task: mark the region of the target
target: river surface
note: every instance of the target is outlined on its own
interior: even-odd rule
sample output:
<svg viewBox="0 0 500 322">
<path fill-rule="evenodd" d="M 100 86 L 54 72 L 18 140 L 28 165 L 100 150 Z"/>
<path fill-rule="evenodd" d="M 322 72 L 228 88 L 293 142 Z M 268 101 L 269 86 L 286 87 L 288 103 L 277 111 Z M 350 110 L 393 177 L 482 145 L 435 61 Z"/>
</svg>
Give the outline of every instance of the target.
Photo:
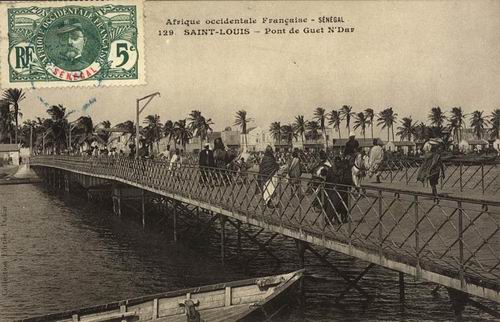
<svg viewBox="0 0 500 322">
<path fill-rule="evenodd" d="M 3 185 L 0 189 L 0 321 L 6 321 L 98 304 L 170 290 L 290 271 L 299 268 L 294 242 L 278 237 L 273 241 L 271 249 L 283 261 L 278 267 L 274 258 L 260 254 L 254 260 L 255 246 L 243 242 L 242 259 L 228 258 L 225 265 L 221 265 L 217 231 L 202 240 L 190 239 L 187 233 L 182 242 L 174 243 L 169 235 L 147 229 L 143 230 L 138 221 L 130 217 L 119 219 L 106 206 L 88 201 L 80 196 L 52 192 L 41 185 Z M 435 285 L 406 277 L 406 303 L 403 311 L 399 302 L 398 273 L 378 267 L 372 268 L 359 285 L 374 298 L 369 302 L 355 290 L 351 290 L 337 305 L 335 300 L 347 285 L 343 280 L 309 254 L 306 258 L 307 276 L 304 281 L 305 300 L 302 305 L 292 303 L 289 315 L 282 321 L 356 321 L 393 320 L 404 321 L 427 320 L 454 320 L 454 315 L 445 289 L 441 288 L 436 296 L 430 294 Z M 341 270 L 354 277 L 366 267 L 367 263 L 337 254 L 330 254 L 329 258 Z M 463 314 L 466 320 L 493 320 L 490 316 L 468 306 Z M 228 253 L 234 243 L 235 235 L 228 231 Z M 248 266 L 240 264 L 248 261 Z"/>
</svg>

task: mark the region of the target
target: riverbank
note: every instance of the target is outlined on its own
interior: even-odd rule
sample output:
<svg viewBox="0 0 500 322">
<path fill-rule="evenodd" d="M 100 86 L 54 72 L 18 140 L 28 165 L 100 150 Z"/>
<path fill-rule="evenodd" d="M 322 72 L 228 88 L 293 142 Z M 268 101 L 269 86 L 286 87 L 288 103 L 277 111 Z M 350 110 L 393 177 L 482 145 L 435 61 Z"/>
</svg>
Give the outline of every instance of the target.
<svg viewBox="0 0 500 322">
<path fill-rule="evenodd" d="M 42 181 L 36 174 L 35 172 L 28 167 L 29 166 L 25 164 L 20 166 L 12 165 L 0 167 L 0 185 L 25 184 L 38 183 Z"/>
<path fill-rule="evenodd" d="M 15 174 L 18 171 L 19 167 L 20 166 L 12 165 L 7 165 L 5 166 L 1 166 L 0 169 L 0 180 L 4 179 L 10 176 Z"/>
<path fill-rule="evenodd" d="M 24 184 L 28 184 L 41 183 L 42 181 L 41 179 L 37 178 L 9 178 L 5 179 L 0 179 L 0 185 L 7 185 Z"/>
</svg>

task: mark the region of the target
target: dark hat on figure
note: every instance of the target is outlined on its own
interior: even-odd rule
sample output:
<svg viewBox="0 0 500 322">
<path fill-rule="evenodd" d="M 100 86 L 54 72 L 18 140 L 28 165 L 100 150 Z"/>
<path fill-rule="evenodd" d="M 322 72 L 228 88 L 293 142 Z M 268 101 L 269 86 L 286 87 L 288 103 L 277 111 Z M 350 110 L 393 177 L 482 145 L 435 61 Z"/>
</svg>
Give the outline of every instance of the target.
<svg viewBox="0 0 500 322">
<path fill-rule="evenodd" d="M 77 30 L 83 31 L 81 23 L 77 22 L 79 21 L 75 19 L 67 19 L 63 21 L 63 25 L 57 29 L 56 33 L 59 35 Z"/>
</svg>

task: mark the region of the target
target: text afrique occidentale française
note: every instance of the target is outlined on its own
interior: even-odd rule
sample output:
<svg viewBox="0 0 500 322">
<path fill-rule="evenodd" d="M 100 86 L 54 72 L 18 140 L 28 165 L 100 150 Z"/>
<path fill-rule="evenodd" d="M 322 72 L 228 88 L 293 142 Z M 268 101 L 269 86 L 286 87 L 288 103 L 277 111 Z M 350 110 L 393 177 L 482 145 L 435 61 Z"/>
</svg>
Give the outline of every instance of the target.
<svg viewBox="0 0 500 322">
<path fill-rule="evenodd" d="M 266 35 L 287 34 L 312 34 L 354 32 L 354 27 L 348 26 L 337 26 L 346 22 L 343 16 L 321 16 L 314 18 L 301 17 L 283 18 L 272 18 L 268 17 L 258 18 L 228 18 L 186 19 L 170 18 L 166 20 L 165 24 L 166 28 L 157 31 L 159 36 L 173 36 L 179 33 L 185 36 L 209 36 L 218 35 L 222 36 L 229 35 L 248 35 L 252 33 L 261 33 Z"/>
</svg>

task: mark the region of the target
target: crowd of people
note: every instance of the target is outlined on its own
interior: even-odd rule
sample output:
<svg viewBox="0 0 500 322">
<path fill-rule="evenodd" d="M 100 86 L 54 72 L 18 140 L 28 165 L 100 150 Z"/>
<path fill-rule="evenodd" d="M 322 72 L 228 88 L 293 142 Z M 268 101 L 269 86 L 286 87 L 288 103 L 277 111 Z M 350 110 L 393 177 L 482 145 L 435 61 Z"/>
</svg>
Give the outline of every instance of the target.
<svg viewBox="0 0 500 322">
<path fill-rule="evenodd" d="M 328 155 L 324 150 L 320 150 L 315 157 L 315 163 L 305 166 L 303 160 L 307 153 L 295 147 L 291 152 L 277 152 L 269 145 L 262 154 L 245 152 L 238 154 L 226 148 L 220 137 L 215 140 L 212 148 L 207 142 L 199 152 L 197 160 L 200 170 L 200 183 L 208 187 L 225 183 L 221 178 L 222 170 L 231 170 L 238 175 L 236 179 L 246 184 L 249 171 L 252 167 L 257 174 L 257 183 L 255 193 L 262 194 L 263 203 L 270 208 L 275 208 L 279 201 L 275 200 L 276 190 L 279 185 L 279 180 L 286 180 L 292 194 L 300 200 L 305 193 L 313 194 L 314 198 L 313 206 L 319 210 L 323 210 L 338 222 L 346 222 L 349 199 L 349 192 L 353 189 L 359 191 L 362 183 L 366 177 L 373 178 L 375 183 L 381 183 L 380 177 L 384 159 L 383 143 L 378 139 L 373 139 L 373 145 L 367 154 L 360 146 L 354 133 L 350 133 L 349 139 L 340 154 L 336 156 Z M 437 195 L 437 185 L 440 177 L 444 177 L 444 168 L 441 158 L 443 144 L 438 138 L 429 141 L 424 159 L 418 172 L 417 179 L 423 182 L 429 181 L 433 195 Z M 165 151 L 155 156 L 155 158 L 168 163 L 168 169 L 172 171 L 181 168 L 185 158 L 184 151 L 178 148 L 171 149 L 168 145 Z M 94 157 L 128 157 L 123 151 L 112 148 L 108 152 L 107 148 L 100 149 L 96 146 L 86 151 L 86 155 Z M 138 152 L 138 157 L 143 158 L 152 158 L 146 145 L 141 145 Z M 136 158 L 135 145 L 131 144 L 128 158 Z M 303 175 L 311 179 L 307 187 L 303 187 Z"/>
</svg>

